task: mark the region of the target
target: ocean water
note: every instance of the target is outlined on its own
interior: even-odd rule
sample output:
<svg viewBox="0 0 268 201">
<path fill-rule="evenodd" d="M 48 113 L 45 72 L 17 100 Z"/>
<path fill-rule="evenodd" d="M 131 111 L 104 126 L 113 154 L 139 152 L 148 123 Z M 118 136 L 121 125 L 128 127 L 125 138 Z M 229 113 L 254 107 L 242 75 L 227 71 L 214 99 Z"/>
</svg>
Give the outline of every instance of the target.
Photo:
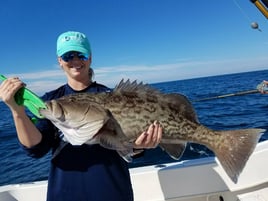
<svg viewBox="0 0 268 201">
<path fill-rule="evenodd" d="M 191 101 L 196 111 L 200 123 L 212 129 L 219 130 L 226 130 L 242 128 L 263 128 L 268 130 L 268 94 L 264 95 L 259 93 L 215 99 L 204 101 L 194 101 L 199 99 L 240 92 L 255 89 L 259 83 L 268 78 L 268 70 L 263 71 L 258 71 L 199 78 L 166 82 L 153 84 L 151 85 L 165 93 L 180 93 L 186 95 Z M 0 185 L 30 182 L 35 181 L 46 180 L 48 175 L 50 159 L 50 153 L 40 159 L 33 159 L 29 157 L 22 151 L 18 142 L 14 125 L 9 109 L 5 106 L 3 102 L 0 102 L 0 112 L 1 110 L 0 124 Z M 172 159 L 164 152 L 159 148 L 145 151 L 144 156 L 134 160 L 129 166 L 130 168 L 148 165 L 158 165 L 162 163 L 173 162 L 177 162 Z M 213 156 L 212 152 L 202 145 L 190 143 L 187 147 L 186 151 L 180 160 L 185 160 Z M 261 141 L 268 140 L 268 131 L 262 135 Z"/>
</svg>

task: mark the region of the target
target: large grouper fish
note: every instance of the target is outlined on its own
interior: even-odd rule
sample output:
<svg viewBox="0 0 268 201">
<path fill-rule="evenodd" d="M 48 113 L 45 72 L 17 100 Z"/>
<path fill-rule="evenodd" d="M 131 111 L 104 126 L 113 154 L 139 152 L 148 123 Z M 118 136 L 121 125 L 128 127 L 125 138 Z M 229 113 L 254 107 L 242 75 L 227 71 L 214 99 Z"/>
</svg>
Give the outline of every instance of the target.
<svg viewBox="0 0 268 201">
<path fill-rule="evenodd" d="M 179 159 L 182 155 L 186 147 L 187 141 L 204 145 L 214 152 L 221 165 L 233 182 L 237 183 L 238 178 L 265 129 L 253 129 L 230 130 L 218 131 L 212 130 L 199 123 L 194 109 L 191 103 L 184 95 L 172 93 L 173 94 L 164 94 L 147 84 L 122 80 L 115 88 L 112 92 L 94 93 L 79 93 L 62 97 L 57 99 L 46 102 L 47 108 L 40 110 L 40 114 L 51 121 L 58 128 L 62 131 L 67 141 L 73 145 L 90 144 L 94 144 L 98 143 L 105 148 L 116 150 L 124 159 L 130 162 L 134 142 L 139 135 L 148 128 L 150 124 L 156 120 L 162 125 L 163 129 L 162 139 L 159 146 L 169 154 L 173 159 Z"/>
</svg>

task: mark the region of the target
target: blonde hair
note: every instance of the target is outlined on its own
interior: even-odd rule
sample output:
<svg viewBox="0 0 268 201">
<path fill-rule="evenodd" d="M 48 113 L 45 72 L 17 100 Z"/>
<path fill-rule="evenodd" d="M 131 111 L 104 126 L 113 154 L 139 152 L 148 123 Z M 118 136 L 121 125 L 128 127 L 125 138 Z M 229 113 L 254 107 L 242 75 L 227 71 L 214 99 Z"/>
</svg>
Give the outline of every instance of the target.
<svg viewBox="0 0 268 201">
<path fill-rule="evenodd" d="M 89 68 L 89 78 L 92 82 L 94 75 L 94 71 L 90 66 Z"/>
</svg>

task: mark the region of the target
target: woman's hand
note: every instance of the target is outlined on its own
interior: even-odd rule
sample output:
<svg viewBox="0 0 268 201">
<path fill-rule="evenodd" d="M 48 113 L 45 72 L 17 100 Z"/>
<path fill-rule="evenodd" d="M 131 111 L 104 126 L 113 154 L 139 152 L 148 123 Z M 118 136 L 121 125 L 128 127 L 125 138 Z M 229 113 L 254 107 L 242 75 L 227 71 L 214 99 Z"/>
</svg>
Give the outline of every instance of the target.
<svg viewBox="0 0 268 201">
<path fill-rule="evenodd" d="M 160 142 L 162 137 L 162 130 L 163 130 L 161 126 L 158 121 L 155 121 L 154 123 L 150 125 L 147 131 L 142 133 L 136 140 L 134 144 L 134 148 L 137 149 L 141 149 L 156 148 Z"/>
<path fill-rule="evenodd" d="M 18 107 L 17 103 L 15 101 L 14 96 L 18 90 L 24 86 L 26 85 L 22 82 L 22 81 L 15 77 L 16 78 L 9 78 L 6 80 L 4 80 L 0 86 L 0 99 L 1 99 L 12 109 L 14 109 Z"/>
<path fill-rule="evenodd" d="M 267 88 L 268 86 L 268 81 L 264 80 L 263 80 L 262 84 L 263 84 L 261 89 L 259 89 L 260 93 L 264 94 L 268 94 Z M 267 90 L 264 90 L 265 89 Z"/>
</svg>

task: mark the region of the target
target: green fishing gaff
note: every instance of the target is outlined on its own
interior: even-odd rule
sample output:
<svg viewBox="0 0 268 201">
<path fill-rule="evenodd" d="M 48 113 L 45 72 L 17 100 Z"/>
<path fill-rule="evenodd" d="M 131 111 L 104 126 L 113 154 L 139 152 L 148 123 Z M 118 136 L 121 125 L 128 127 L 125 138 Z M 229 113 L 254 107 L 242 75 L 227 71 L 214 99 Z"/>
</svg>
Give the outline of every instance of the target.
<svg viewBox="0 0 268 201">
<path fill-rule="evenodd" d="M 22 87 L 15 95 L 14 97 L 17 104 L 19 105 L 23 105 L 29 109 L 29 111 L 37 117 L 40 118 L 44 118 L 39 112 L 39 111 L 42 107 L 43 109 L 47 107 L 46 106 L 43 100 L 41 99 L 35 94 L 31 91 L 25 87 Z M 4 80 L 8 79 L 5 76 L 0 74 L 0 80 L 4 81 Z M 35 122 L 36 120 L 36 118 L 32 118 L 32 121 Z"/>
</svg>

